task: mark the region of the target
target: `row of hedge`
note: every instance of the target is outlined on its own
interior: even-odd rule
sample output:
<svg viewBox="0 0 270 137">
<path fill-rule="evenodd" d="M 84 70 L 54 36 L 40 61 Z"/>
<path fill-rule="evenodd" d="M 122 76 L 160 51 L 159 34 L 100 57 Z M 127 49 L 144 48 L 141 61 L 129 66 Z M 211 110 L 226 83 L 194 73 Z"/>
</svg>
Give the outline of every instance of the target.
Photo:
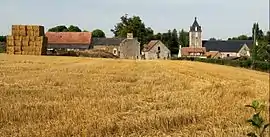
<svg viewBox="0 0 270 137">
<path fill-rule="evenodd" d="M 177 58 L 173 60 L 182 60 L 197 61 L 201 62 L 217 64 L 222 65 L 232 66 L 235 67 L 240 67 L 250 69 L 261 71 L 268 72 L 270 71 L 270 62 L 264 61 L 252 61 L 251 59 L 237 60 L 221 59 L 203 58 L 194 58 L 180 57 L 182 58 Z"/>
</svg>

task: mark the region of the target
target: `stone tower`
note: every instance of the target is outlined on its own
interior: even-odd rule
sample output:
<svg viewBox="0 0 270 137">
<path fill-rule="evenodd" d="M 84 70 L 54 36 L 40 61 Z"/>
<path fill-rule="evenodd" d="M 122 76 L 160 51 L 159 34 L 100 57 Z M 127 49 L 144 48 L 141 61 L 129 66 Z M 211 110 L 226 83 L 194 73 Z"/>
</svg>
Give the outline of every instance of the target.
<svg viewBox="0 0 270 137">
<path fill-rule="evenodd" d="M 203 48 L 202 47 L 202 29 L 200 25 L 198 24 L 197 19 L 195 16 L 195 20 L 190 28 L 189 35 L 189 47 Z"/>
</svg>

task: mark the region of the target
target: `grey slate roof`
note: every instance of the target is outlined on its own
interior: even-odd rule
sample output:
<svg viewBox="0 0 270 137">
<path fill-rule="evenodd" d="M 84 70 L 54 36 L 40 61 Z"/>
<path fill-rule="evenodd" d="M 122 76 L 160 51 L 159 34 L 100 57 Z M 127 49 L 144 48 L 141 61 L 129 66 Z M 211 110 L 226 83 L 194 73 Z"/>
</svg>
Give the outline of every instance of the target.
<svg viewBox="0 0 270 137">
<path fill-rule="evenodd" d="M 203 47 L 205 47 L 208 53 L 208 51 L 212 51 L 229 52 L 237 52 L 241 49 L 244 44 L 248 44 L 247 45 L 251 50 L 253 42 L 252 40 L 230 40 L 228 41 L 202 41 L 203 45 Z"/>
<path fill-rule="evenodd" d="M 195 19 L 191 27 L 190 26 L 190 31 L 193 32 L 202 32 L 202 31 L 201 27 L 197 21 L 197 20 L 196 16 Z M 195 29 L 197 26 L 197 30 Z"/>
<path fill-rule="evenodd" d="M 120 43 L 126 38 L 92 38 L 91 46 L 92 45 L 98 45 L 96 46 L 101 45 L 108 45 L 106 46 L 111 45 L 120 45 Z"/>
</svg>

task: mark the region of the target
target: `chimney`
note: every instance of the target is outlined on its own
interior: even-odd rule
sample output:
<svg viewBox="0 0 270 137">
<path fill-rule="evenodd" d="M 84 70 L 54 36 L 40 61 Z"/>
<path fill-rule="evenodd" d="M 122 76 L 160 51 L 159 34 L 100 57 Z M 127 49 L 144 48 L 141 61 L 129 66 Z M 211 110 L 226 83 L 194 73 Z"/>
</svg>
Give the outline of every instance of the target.
<svg viewBox="0 0 270 137">
<path fill-rule="evenodd" d="M 127 39 L 133 39 L 133 33 L 127 33 Z"/>
</svg>

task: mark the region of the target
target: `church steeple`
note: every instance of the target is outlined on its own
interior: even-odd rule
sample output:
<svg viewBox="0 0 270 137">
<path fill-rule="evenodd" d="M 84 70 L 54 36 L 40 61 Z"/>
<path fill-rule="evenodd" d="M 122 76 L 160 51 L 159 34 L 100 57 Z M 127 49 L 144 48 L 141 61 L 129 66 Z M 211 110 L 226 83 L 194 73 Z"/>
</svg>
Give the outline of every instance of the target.
<svg viewBox="0 0 270 137">
<path fill-rule="evenodd" d="M 195 17 L 195 19 L 191 27 L 190 26 L 189 37 L 189 47 L 194 47 L 201 48 L 202 46 L 202 29 L 197 20 L 197 17 Z"/>
<path fill-rule="evenodd" d="M 195 19 L 191 27 L 190 28 L 190 32 L 202 32 L 201 27 L 197 21 L 197 17 L 195 17 Z"/>
</svg>

